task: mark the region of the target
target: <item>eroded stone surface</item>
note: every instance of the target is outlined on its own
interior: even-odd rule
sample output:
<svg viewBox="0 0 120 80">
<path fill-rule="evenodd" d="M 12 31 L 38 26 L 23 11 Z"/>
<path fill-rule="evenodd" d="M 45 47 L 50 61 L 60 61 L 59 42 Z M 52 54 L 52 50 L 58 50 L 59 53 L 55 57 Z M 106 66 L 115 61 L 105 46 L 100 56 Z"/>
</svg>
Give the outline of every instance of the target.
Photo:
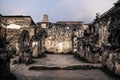
<svg viewBox="0 0 120 80">
<path fill-rule="evenodd" d="M 113 78 L 107 75 L 103 72 L 100 70 L 97 69 L 93 70 L 95 69 L 91 70 L 93 69 L 87 70 L 28 70 L 30 66 L 37 65 L 35 66 L 39 65 L 52 66 L 63 66 L 81 64 L 81 65 L 84 64 L 91 64 L 89 63 L 85 63 L 81 61 L 80 61 L 77 59 L 72 55 L 59 55 L 51 54 L 47 54 L 47 57 L 45 58 L 35 59 L 36 62 L 34 64 L 26 66 L 25 64 L 15 65 L 11 65 L 11 70 L 13 74 L 15 74 L 18 79 L 19 80 L 81 80 L 79 79 L 84 80 L 102 80 L 100 79 L 105 80 L 113 80 L 116 78 Z M 97 65 L 99 64 L 95 64 L 93 65 Z"/>
</svg>

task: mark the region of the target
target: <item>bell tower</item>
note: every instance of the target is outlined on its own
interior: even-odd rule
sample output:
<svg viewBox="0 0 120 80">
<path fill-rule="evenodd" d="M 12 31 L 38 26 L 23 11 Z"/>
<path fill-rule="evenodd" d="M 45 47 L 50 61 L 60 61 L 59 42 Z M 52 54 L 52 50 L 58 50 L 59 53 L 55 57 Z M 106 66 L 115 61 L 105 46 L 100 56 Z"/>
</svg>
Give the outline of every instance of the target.
<svg viewBox="0 0 120 80">
<path fill-rule="evenodd" d="M 49 15 L 45 14 L 44 13 L 43 18 L 41 22 L 49 22 L 48 17 L 48 16 Z"/>
<path fill-rule="evenodd" d="M 41 22 L 41 28 L 47 28 L 47 24 L 49 23 L 48 16 L 47 14 L 44 14 Z"/>
</svg>

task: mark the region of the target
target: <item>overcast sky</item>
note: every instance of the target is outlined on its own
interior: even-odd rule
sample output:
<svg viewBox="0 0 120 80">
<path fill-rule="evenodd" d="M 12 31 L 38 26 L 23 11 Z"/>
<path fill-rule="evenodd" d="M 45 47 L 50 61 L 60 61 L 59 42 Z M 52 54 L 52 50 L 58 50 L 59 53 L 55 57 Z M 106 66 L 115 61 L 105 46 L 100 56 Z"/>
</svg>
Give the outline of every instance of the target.
<svg viewBox="0 0 120 80">
<path fill-rule="evenodd" d="M 95 17 L 95 14 L 98 12 L 102 14 L 103 13 L 112 7 L 113 7 L 113 3 L 117 2 L 117 0 L 0 0 L 0 13 L 3 15 L 28 15 L 32 16 L 33 20 L 36 22 L 41 21 L 42 19 L 43 14 L 48 14 L 49 18 L 50 23 L 51 22 L 62 21 L 85 21 L 83 22 L 87 23 L 91 22 Z"/>
</svg>

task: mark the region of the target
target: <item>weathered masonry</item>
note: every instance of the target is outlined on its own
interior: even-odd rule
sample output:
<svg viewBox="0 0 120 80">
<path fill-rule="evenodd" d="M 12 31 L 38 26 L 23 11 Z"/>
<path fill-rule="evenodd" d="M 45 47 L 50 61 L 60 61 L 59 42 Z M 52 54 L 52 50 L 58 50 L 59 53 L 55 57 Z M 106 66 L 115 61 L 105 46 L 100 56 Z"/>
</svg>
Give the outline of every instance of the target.
<svg viewBox="0 0 120 80">
<path fill-rule="evenodd" d="M 25 48 L 25 46 L 28 46 L 28 44 L 30 49 L 30 44 L 33 38 L 33 35 L 35 35 L 35 29 L 36 25 L 30 16 L 14 15 L 16 16 L 1 16 L 1 22 L 2 20 L 1 24 L 2 28 L 0 29 L 2 34 L 1 34 L 4 38 L 5 36 L 5 40 L 3 40 L 7 42 L 3 44 L 7 45 L 6 46 L 5 48 L 7 49 L 5 50 L 9 52 L 8 55 L 11 56 L 14 54 L 14 55 L 18 54 L 21 59 L 21 54 L 23 58 L 23 54 L 26 55 L 28 54 L 24 53 L 28 51 L 26 50 L 29 48 Z M 21 61 L 23 61 L 22 59 Z"/>
<path fill-rule="evenodd" d="M 110 71 L 120 76 L 120 0 L 117 1 L 111 9 L 105 12 L 105 13 L 101 15 L 98 12 L 96 15 L 96 19 L 95 19 L 89 24 L 85 24 L 84 22 L 80 21 L 59 21 L 55 23 L 53 23 L 49 22 L 47 14 L 43 15 L 43 20 L 35 24 L 31 17 L 29 16 L 23 16 L 19 15 L 13 16 L 4 16 L 0 15 L 0 50 L 2 53 L 0 53 L 0 58 L 2 62 L 2 58 L 1 55 L 3 56 L 3 53 L 7 55 L 6 50 L 11 51 L 16 50 L 15 54 L 18 54 L 18 59 L 22 62 L 28 62 L 34 57 L 38 57 L 42 55 L 46 52 L 59 53 L 72 53 L 86 60 L 91 63 L 96 63 L 100 62 L 103 66 L 103 68 L 107 68 Z M 9 65 L 9 61 L 6 61 L 7 65 Z"/>
<path fill-rule="evenodd" d="M 104 68 L 106 68 L 114 73 L 118 75 L 120 75 L 120 51 L 119 53 L 120 49 L 120 34 L 119 36 L 120 32 L 120 0 L 118 0 L 118 2 L 114 4 L 114 7 L 113 7 L 109 10 L 103 14 L 101 16 L 98 12 L 96 15 L 96 19 L 92 22 L 89 25 L 89 27 L 84 35 L 84 38 L 83 39 L 78 41 L 79 42 L 78 47 L 79 47 L 77 55 L 79 54 L 79 56 L 85 59 L 89 62 L 93 63 L 102 62 Z"/>
<path fill-rule="evenodd" d="M 47 30 L 49 31 L 47 31 L 48 33 L 48 38 L 46 38 L 45 42 L 46 50 L 50 52 L 59 53 L 63 53 L 61 52 L 65 53 L 73 51 L 72 50 L 72 43 L 71 38 L 72 40 L 71 35 L 71 33 L 69 29 L 65 29 L 65 27 L 61 25 L 57 24 L 52 24 L 51 28 Z"/>
<path fill-rule="evenodd" d="M 8 78 L 10 74 L 10 58 L 7 50 L 6 49 L 7 44 L 6 35 L 6 20 L 2 17 L 4 16 L 0 15 L 0 79 L 4 79 L 2 80 L 7 79 L 8 79 Z"/>
<path fill-rule="evenodd" d="M 48 17 L 48 16 L 47 14 L 43 15 L 43 17 L 42 21 L 37 23 L 39 29 L 36 30 L 43 29 L 47 32 L 47 38 L 41 38 L 45 40 L 42 40 L 42 44 L 45 49 L 47 52 L 60 53 L 66 53 L 74 51 L 72 50 L 76 51 L 77 49 L 77 41 L 74 39 L 78 36 L 80 36 L 82 31 L 81 32 L 79 31 L 83 29 L 81 29 L 82 27 L 83 26 L 88 24 L 85 24 L 81 21 L 59 21 L 55 23 L 53 23 L 49 22 Z"/>
<path fill-rule="evenodd" d="M 15 15 L 17 16 L 4 16 L 2 17 L 6 20 L 5 24 L 6 22 L 6 29 L 7 27 L 6 31 L 7 29 L 6 33 L 7 39 L 13 47 L 16 47 L 18 44 L 18 38 L 20 34 L 22 31 L 23 30 L 25 29 L 29 31 L 30 32 L 30 36 L 34 35 L 34 28 L 35 24 L 30 16 L 26 16 L 18 15 L 19 16 Z"/>
</svg>

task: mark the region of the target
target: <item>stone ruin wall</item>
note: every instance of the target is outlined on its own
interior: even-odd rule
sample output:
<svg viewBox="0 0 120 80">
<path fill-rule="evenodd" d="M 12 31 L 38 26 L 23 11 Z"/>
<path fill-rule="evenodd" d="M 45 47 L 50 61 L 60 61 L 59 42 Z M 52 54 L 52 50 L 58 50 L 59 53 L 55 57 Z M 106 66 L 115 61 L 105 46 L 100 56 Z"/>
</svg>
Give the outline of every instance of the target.
<svg viewBox="0 0 120 80">
<path fill-rule="evenodd" d="M 48 29 L 48 36 L 49 34 L 48 38 L 45 39 L 45 47 L 48 52 L 59 53 L 67 53 L 72 51 L 72 43 L 70 30 L 67 30 L 61 26 L 52 26 L 52 28 L 50 29 Z"/>
<path fill-rule="evenodd" d="M 5 18 L 6 20 L 7 27 L 6 25 L 7 29 L 6 31 L 7 35 L 7 39 L 9 43 L 10 41 L 10 45 L 14 46 L 12 47 L 16 47 L 16 44 L 17 46 L 19 36 L 22 30 L 25 29 L 29 30 L 29 29 L 31 25 L 31 18 L 30 17 L 18 16 L 4 16 L 4 20 Z M 8 28 L 12 26 L 14 27 L 18 27 L 16 28 Z"/>
</svg>

